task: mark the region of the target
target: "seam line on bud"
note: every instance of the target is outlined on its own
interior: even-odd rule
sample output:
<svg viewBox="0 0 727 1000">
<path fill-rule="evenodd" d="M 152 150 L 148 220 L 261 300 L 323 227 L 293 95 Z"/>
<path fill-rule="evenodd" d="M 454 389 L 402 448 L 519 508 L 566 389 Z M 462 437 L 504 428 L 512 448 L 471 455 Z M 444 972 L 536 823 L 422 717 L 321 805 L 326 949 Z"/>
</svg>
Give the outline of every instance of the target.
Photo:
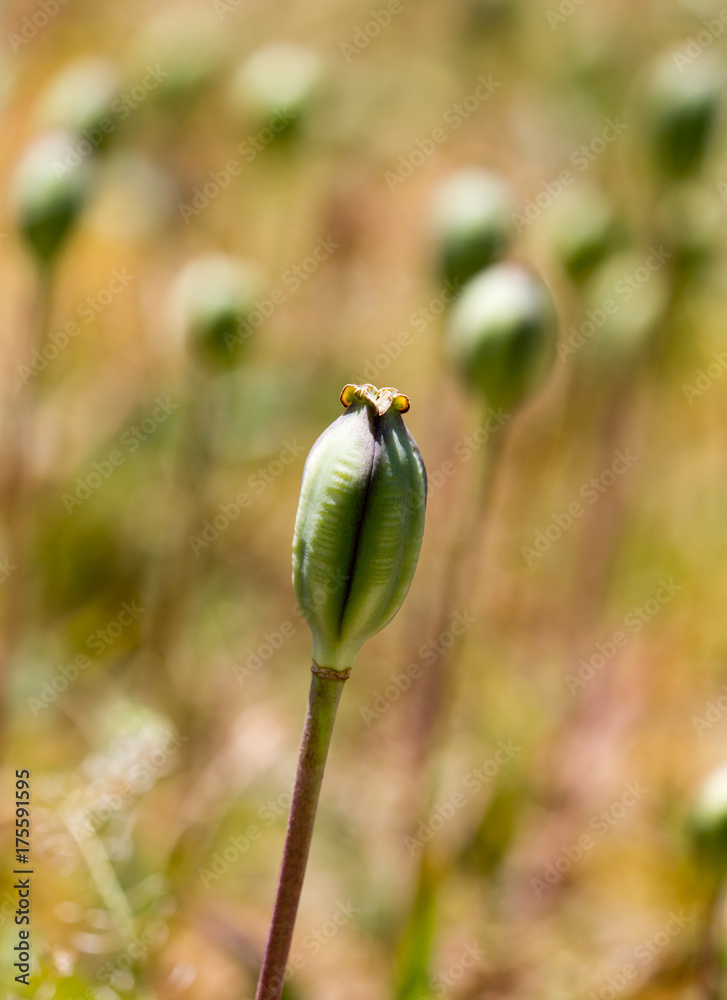
<svg viewBox="0 0 727 1000">
<path fill-rule="evenodd" d="M 311 672 L 320 677 L 328 680 L 345 681 L 349 678 L 351 671 L 350 667 L 340 671 L 328 668 L 319 667 L 314 661 L 311 667 Z"/>
<path fill-rule="evenodd" d="M 378 416 L 374 413 L 372 418 L 374 427 L 374 446 L 370 473 L 363 500 L 362 515 L 359 521 L 353 547 L 348 576 L 342 601 L 338 625 L 338 636 L 340 640 L 345 614 L 347 601 L 350 595 L 353 583 L 355 566 L 365 519 L 366 507 L 371 489 L 375 469 L 380 429 L 378 421 Z"/>
</svg>

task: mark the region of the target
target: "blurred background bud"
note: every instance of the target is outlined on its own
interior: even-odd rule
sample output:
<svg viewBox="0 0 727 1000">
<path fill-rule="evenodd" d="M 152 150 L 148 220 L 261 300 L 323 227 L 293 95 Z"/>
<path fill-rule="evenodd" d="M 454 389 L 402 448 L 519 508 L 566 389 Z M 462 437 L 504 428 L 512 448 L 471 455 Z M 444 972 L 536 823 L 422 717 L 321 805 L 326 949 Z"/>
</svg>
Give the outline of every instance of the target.
<svg viewBox="0 0 727 1000">
<path fill-rule="evenodd" d="M 16 169 L 11 190 L 11 203 L 19 230 L 40 263 L 47 264 L 53 262 L 76 222 L 93 186 L 93 174 L 88 159 L 84 158 L 75 166 L 68 165 L 69 151 L 73 150 L 78 140 L 77 134 L 58 130 L 48 133 L 35 140 L 25 152 Z"/>
<path fill-rule="evenodd" d="M 151 70 L 156 70 L 155 86 L 149 92 L 151 102 L 158 105 L 165 111 L 181 110 L 197 97 L 214 79 L 223 64 L 224 49 L 218 20 L 210 12 L 207 16 L 200 8 L 175 6 L 149 19 L 141 29 L 134 46 L 129 65 L 129 79 L 140 80 Z"/>
<path fill-rule="evenodd" d="M 697 859 L 716 876 L 723 877 L 727 874 L 727 765 L 722 765 L 707 776 L 698 793 L 688 819 L 688 829 Z"/>
<path fill-rule="evenodd" d="M 451 312 L 447 329 L 448 342 L 454 358 L 465 380 L 483 394 L 489 406 L 509 411 L 520 403 L 537 386 L 547 373 L 555 351 L 555 313 L 550 294 L 541 280 L 519 264 L 504 263 L 482 271 L 468 282 Z"/>
<path fill-rule="evenodd" d="M 173 308 L 192 352 L 212 369 L 229 369 L 239 364 L 254 328 L 249 322 L 255 299 L 262 287 L 262 273 L 256 264 L 245 259 L 212 254 L 195 257 L 182 270 L 175 281 L 172 293 Z"/>
<path fill-rule="evenodd" d="M 501 257 L 506 250 L 510 239 L 510 197 L 506 184 L 496 176 L 484 170 L 472 168 L 458 171 L 445 179 L 440 185 L 435 195 L 432 214 L 432 224 L 438 262 L 438 270 L 443 280 L 461 286 L 480 270 Z"/>
<path fill-rule="evenodd" d="M 646 252 L 626 251 L 613 256 L 597 269 L 585 290 L 585 317 L 581 324 L 576 346 L 583 346 L 585 358 L 601 372 L 603 365 L 619 366 L 636 358 L 647 346 L 668 303 L 670 285 L 663 268 L 672 256 L 655 248 Z"/>
<path fill-rule="evenodd" d="M 657 217 L 660 237 L 673 256 L 671 263 L 672 272 L 681 285 L 699 277 L 705 269 L 718 260 L 724 237 L 724 222 L 719 211 L 715 211 L 715 199 L 703 185 L 686 183 L 666 193 L 658 208 Z"/>
<path fill-rule="evenodd" d="M 699 171 L 703 166 L 715 135 L 721 111 L 724 74 L 718 62 L 708 52 L 700 52 L 697 57 L 688 56 L 685 49 L 667 52 L 654 63 L 648 75 L 642 100 L 642 120 L 650 153 L 659 171 L 667 178 L 676 179 L 687 177 Z"/>
<path fill-rule="evenodd" d="M 281 42 L 268 45 L 256 51 L 242 63 L 233 77 L 230 96 L 234 108 L 243 115 L 251 115 L 257 125 L 266 126 L 275 118 L 275 137 L 279 140 L 290 135 L 301 126 L 305 115 L 313 107 L 323 75 L 322 60 L 314 51 L 301 45 Z"/>
<path fill-rule="evenodd" d="M 619 238 L 619 227 L 613 206 L 597 188 L 587 184 L 568 188 L 552 206 L 546 217 L 545 238 L 550 248 L 571 280 L 577 283 L 583 282 L 613 249 Z"/>
<path fill-rule="evenodd" d="M 37 109 L 37 117 L 41 127 L 59 128 L 78 133 L 80 140 L 86 140 L 78 151 L 81 156 L 105 148 L 109 137 L 116 129 L 119 121 L 117 99 L 120 92 L 120 79 L 117 69 L 110 60 L 102 57 L 88 56 L 69 63 L 52 78 L 39 98 Z"/>
</svg>

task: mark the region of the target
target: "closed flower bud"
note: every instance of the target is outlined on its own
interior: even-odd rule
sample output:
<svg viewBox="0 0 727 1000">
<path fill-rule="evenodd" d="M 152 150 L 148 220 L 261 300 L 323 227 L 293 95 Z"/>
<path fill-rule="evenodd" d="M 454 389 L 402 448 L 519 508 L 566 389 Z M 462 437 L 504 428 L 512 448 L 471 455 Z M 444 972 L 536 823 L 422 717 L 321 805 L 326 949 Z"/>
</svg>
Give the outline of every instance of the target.
<svg viewBox="0 0 727 1000">
<path fill-rule="evenodd" d="M 189 262 L 178 276 L 173 291 L 173 301 L 177 316 L 191 351 L 208 366 L 215 369 L 229 369 L 239 364 L 253 330 L 250 320 L 255 298 L 261 291 L 262 277 L 257 265 L 247 260 L 211 254 L 198 257 Z"/>
<path fill-rule="evenodd" d="M 114 66 L 107 58 L 87 57 L 71 62 L 53 77 L 40 99 L 38 107 L 38 118 L 44 127 L 64 128 L 80 134 L 67 156 L 68 165 L 72 165 L 77 159 L 101 148 L 118 125 L 117 100 L 120 90 L 120 78 Z"/>
<path fill-rule="evenodd" d="M 49 264 L 55 259 L 78 217 L 92 187 L 93 174 L 87 159 L 72 167 L 67 165 L 66 160 L 69 147 L 79 141 L 76 135 L 64 132 L 52 132 L 41 137 L 30 146 L 16 168 L 11 198 L 19 229 L 40 263 Z"/>
<path fill-rule="evenodd" d="M 546 238 L 570 278 L 577 283 L 588 278 L 614 247 L 618 235 L 614 209 L 598 190 L 587 185 L 583 185 L 576 188 L 567 189 L 549 211 L 547 218 Z"/>
<path fill-rule="evenodd" d="M 183 113 L 214 79 L 223 65 L 224 45 L 219 21 L 200 5 L 175 4 L 155 15 L 143 25 L 133 47 L 127 74 L 130 81 L 138 81 L 137 86 L 148 80 L 148 104 L 157 106 L 167 113 Z"/>
<path fill-rule="evenodd" d="M 682 53 L 669 53 L 660 59 L 652 69 L 643 103 L 644 124 L 654 160 L 662 173 L 671 178 L 682 178 L 695 173 L 702 167 L 718 124 L 724 79 L 720 66 L 706 53 L 684 65 L 677 60 L 686 58 Z"/>
<path fill-rule="evenodd" d="M 447 332 L 450 349 L 466 381 L 484 395 L 489 406 L 511 411 L 542 381 L 551 366 L 555 349 L 555 315 L 550 295 L 541 280 L 519 265 L 501 264 L 482 271 L 466 285 L 450 314 Z"/>
<path fill-rule="evenodd" d="M 269 131 L 262 134 L 261 141 L 278 141 L 288 136 L 297 129 L 314 100 L 322 79 L 322 60 L 315 52 L 301 45 L 289 43 L 274 43 L 257 50 L 240 67 L 232 81 L 231 100 L 236 108 L 253 116 L 258 126 Z"/>
<path fill-rule="evenodd" d="M 443 279 L 457 285 L 462 285 L 481 269 L 491 264 L 505 253 L 510 237 L 510 200 L 507 187 L 495 176 L 481 169 L 466 169 L 453 174 L 442 183 L 435 198 L 432 221 L 440 274 Z"/>
<path fill-rule="evenodd" d="M 646 348 L 657 329 L 669 302 L 669 284 L 662 270 L 663 261 L 658 258 L 657 248 L 649 254 L 626 251 L 612 256 L 597 269 L 585 288 L 585 319 L 581 324 L 583 359 L 601 378 L 609 368 L 620 373 L 623 365 L 633 363 Z"/>
<path fill-rule="evenodd" d="M 313 635 L 313 659 L 318 667 L 342 671 L 351 668 L 363 644 L 393 618 L 403 601 L 415 572 L 423 533 L 426 497 L 426 474 L 421 455 L 402 418 L 410 401 L 395 389 L 347 385 L 340 398 L 347 410 L 316 441 L 305 464 L 293 544 L 293 580 L 298 603 Z"/>
<path fill-rule="evenodd" d="M 693 805 L 688 821 L 688 828 L 697 858 L 716 873 L 724 875 L 727 870 L 727 766 L 722 766 L 710 774 L 703 784 Z"/>
</svg>

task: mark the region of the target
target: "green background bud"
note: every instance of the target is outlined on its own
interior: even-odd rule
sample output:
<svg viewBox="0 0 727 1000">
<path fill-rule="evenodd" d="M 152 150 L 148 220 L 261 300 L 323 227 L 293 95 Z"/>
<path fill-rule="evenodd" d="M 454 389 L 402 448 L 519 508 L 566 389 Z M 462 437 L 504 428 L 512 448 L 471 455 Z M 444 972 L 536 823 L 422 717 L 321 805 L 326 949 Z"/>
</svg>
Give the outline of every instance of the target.
<svg viewBox="0 0 727 1000">
<path fill-rule="evenodd" d="M 85 141 L 90 141 L 96 150 L 102 148 L 120 120 L 114 110 L 115 102 L 120 90 L 120 78 L 111 60 L 98 57 L 87 57 L 71 62 L 53 77 L 39 100 L 38 117 L 42 126 L 62 128 L 79 133 Z"/>
<path fill-rule="evenodd" d="M 727 873 L 727 765 L 723 765 L 708 775 L 697 796 L 688 819 L 688 828 L 697 858 L 720 875 Z"/>
<path fill-rule="evenodd" d="M 300 45 L 288 43 L 275 43 L 266 46 L 253 53 L 240 67 L 233 79 L 231 87 L 231 98 L 234 106 L 245 112 L 251 113 L 261 125 L 267 125 L 272 116 L 279 116 L 280 121 L 276 122 L 275 137 L 281 139 L 291 134 L 298 126 L 307 108 L 312 104 L 322 76 L 322 63 L 320 57 L 312 50 Z"/>
<path fill-rule="evenodd" d="M 621 366 L 634 360 L 647 345 L 663 315 L 668 302 L 669 287 L 658 254 L 659 248 L 654 248 L 657 253 L 629 251 L 612 256 L 595 273 L 586 287 L 584 301 L 586 315 L 597 329 L 584 339 L 583 356 L 602 375 L 605 365 Z"/>
<path fill-rule="evenodd" d="M 535 388 L 548 371 L 555 351 L 555 312 L 548 292 L 541 280 L 519 265 L 507 263 L 495 266 L 480 273 L 465 286 L 450 315 L 447 330 L 450 349 L 466 381 L 483 393 L 490 406 L 508 411 L 519 404 L 527 394 Z"/>
<path fill-rule="evenodd" d="M 160 78 L 149 91 L 149 103 L 170 112 L 182 112 L 213 80 L 220 70 L 224 54 L 219 23 L 204 10 L 175 5 L 153 17 L 142 26 L 131 57 L 128 73 L 130 84 L 144 79 L 149 67 L 161 69 Z"/>
<path fill-rule="evenodd" d="M 682 178 L 694 173 L 702 167 L 718 122 L 723 84 L 723 74 L 718 64 L 706 52 L 686 65 L 678 65 L 675 53 L 669 53 L 657 62 L 652 71 L 644 101 L 644 121 L 653 156 L 660 170 L 669 177 Z"/>
<path fill-rule="evenodd" d="M 576 282 L 584 281 L 612 250 L 618 236 L 614 210 L 598 189 L 585 185 L 567 189 L 549 210 L 545 221 L 547 228 L 546 237 L 569 277 Z"/>
<path fill-rule="evenodd" d="M 239 364 L 252 332 L 247 324 L 255 298 L 262 289 L 262 273 L 255 263 L 244 259 L 212 254 L 195 258 L 182 269 L 173 288 L 173 302 L 191 350 L 209 366 L 218 369 L 231 368 Z"/>
<path fill-rule="evenodd" d="M 346 386 L 340 399 L 349 408 L 316 441 L 305 464 L 293 544 L 293 581 L 299 605 L 313 634 L 313 658 L 317 666 L 340 670 L 351 668 L 364 642 L 384 627 L 395 616 L 409 588 L 417 564 L 424 525 L 426 497 L 426 474 L 421 455 L 400 414 L 408 408 L 408 399 L 393 389 L 378 389 L 370 386 Z"/>
<path fill-rule="evenodd" d="M 510 230 L 509 214 L 511 205 L 508 190 L 500 179 L 484 170 L 466 169 L 453 174 L 441 184 L 435 197 L 432 222 L 439 260 L 438 267 L 443 280 L 462 285 L 482 268 L 491 264 L 504 253 L 509 242 Z"/>
<path fill-rule="evenodd" d="M 19 230 L 40 262 L 47 264 L 53 261 L 73 227 L 90 192 L 93 174 L 86 158 L 76 167 L 69 167 L 66 162 L 69 149 L 74 147 L 79 138 L 75 134 L 59 131 L 46 134 L 35 141 L 26 151 L 16 168 L 11 198 Z"/>
</svg>

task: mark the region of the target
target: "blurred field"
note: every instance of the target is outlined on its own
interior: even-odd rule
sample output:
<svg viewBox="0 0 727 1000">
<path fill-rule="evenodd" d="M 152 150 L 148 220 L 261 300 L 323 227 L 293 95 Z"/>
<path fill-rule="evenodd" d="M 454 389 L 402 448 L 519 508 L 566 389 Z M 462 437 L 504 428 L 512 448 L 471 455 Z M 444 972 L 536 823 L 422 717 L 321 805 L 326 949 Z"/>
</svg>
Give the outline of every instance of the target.
<svg viewBox="0 0 727 1000">
<path fill-rule="evenodd" d="M 675 69 L 679 94 L 725 63 L 725 12 L 717 1 L 493 0 L 298 4 L 200 0 L 189 5 L 10 2 L 2 12 L 0 274 L 3 428 L 0 595 L 5 605 L 0 968 L 7 998 L 231 1000 L 252 996 L 270 918 L 309 680 L 310 633 L 297 612 L 290 580 L 290 547 L 303 463 L 314 440 L 340 412 L 339 391 L 349 381 L 396 386 L 412 399 L 407 421 L 428 467 L 430 490 L 421 560 L 409 596 L 394 622 L 365 646 L 342 698 L 292 953 L 286 1000 L 684 998 L 727 996 L 708 985 L 706 943 L 719 955 L 725 933 L 718 874 L 695 863 L 687 831 L 689 809 L 705 776 L 727 758 L 727 519 L 725 243 L 727 188 L 723 100 L 701 163 L 664 169 L 651 81 L 659 59 Z M 510 187 L 508 257 L 541 274 L 555 301 L 561 346 L 545 386 L 511 416 L 485 524 L 462 559 L 446 630 L 437 629 L 457 527 L 470 515 L 491 429 L 480 399 L 466 391 L 444 345 L 448 292 L 437 269 L 431 210 L 440 181 L 461 167 L 487 168 Z M 44 96 L 63 67 L 87 55 L 106 58 L 118 74 L 111 128 L 100 146 L 71 145 L 94 174 L 86 204 L 46 281 L 18 232 L 15 172 L 26 147 L 52 123 Z M 185 344 L 174 287 L 179 270 L 198 254 L 231 254 L 255 263 L 260 282 L 237 368 L 217 370 Z M 32 986 L 13 982 L 15 769 L 32 772 Z M 251 97 L 250 56 L 278 41 L 308 47 L 315 81 L 287 125 Z M 597 200 L 610 221 L 598 255 L 569 271 L 566 246 Z M 295 53 L 284 51 L 272 75 L 287 107 Z"/>
</svg>

